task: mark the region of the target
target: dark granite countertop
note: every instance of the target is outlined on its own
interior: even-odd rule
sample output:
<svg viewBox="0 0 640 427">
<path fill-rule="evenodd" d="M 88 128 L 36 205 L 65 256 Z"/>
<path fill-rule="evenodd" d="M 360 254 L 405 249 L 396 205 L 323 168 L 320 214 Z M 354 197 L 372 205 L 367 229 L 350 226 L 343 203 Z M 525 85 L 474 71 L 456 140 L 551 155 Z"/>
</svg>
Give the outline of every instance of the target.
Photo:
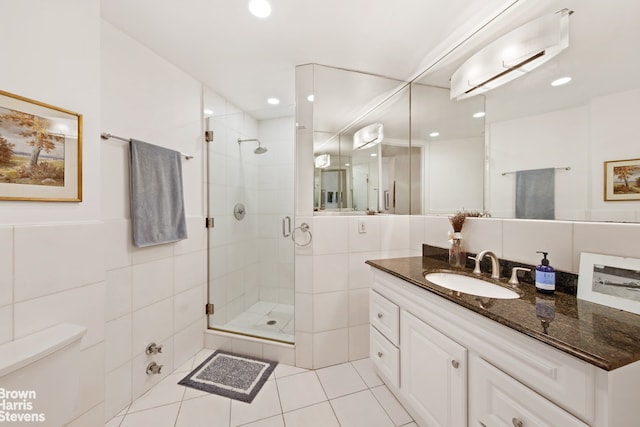
<svg viewBox="0 0 640 427">
<path fill-rule="evenodd" d="M 640 316 L 605 306 L 578 299 L 574 296 L 558 292 L 552 295 L 539 294 L 533 285 L 527 284 L 520 285 L 521 299 L 488 299 L 452 291 L 428 282 L 423 278 L 426 271 L 454 270 L 448 263 L 428 257 L 406 257 L 391 259 L 369 260 L 367 264 L 427 290 L 457 304 L 605 370 L 609 371 L 640 360 Z M 471 269 L 457 269 L 458 273 L 471 275 Z M 509 286 L 506 279 L 500 279 L 503 286 Z"/>
</svg>

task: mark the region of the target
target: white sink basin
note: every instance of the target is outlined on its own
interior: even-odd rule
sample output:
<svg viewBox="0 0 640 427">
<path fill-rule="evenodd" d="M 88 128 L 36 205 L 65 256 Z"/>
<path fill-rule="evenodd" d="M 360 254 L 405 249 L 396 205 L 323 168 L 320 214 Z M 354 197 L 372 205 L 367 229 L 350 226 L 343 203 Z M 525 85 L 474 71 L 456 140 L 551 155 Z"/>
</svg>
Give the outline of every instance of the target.
<svg viewBox="0 0 640 427">
<path fill-rule="evenodd" d="M 438 272 L 425 274 L 425 279 L 430 282 L 442 287 L 463 293 L 484 297 L 500 299 L 516 299 L 521 296 L 517 293 L 504 287 L 488 282 L 484 280 L 468 276 L 451 273 Z"/>
</svg>

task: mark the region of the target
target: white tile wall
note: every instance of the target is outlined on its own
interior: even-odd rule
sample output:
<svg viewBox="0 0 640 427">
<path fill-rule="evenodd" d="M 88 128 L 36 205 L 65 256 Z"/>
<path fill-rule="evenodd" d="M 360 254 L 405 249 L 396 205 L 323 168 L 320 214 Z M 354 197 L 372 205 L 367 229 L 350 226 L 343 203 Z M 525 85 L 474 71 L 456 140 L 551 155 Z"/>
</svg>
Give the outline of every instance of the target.
<svg viewBox="0 0 640 427">
<path fill-rule="evenodd" d="M 132 308 L 132 266 L 106 271 L 105 286 L 105 321 L 109 321 L 115 319 L 131 312 Z"/>
<path fill-rule="evenodd" d="M 370 328 L 368 323 L 364 325 L 354 326 L 349 328 L 349 360 L 356 360 L 369 357 L 369 340 Z"/>
<path fill-rule="evenodd" d="M 315 294 L 313 298 L 313 320 L 314 332 L 326 331 L 348 327 L 349 303 L 349 294 L 347 290 L 340 292 L 331 292 L 319 294 Z"/>
<path fill-rule="evenodd" d="M 133 311 L 142 308 L 171 296 L 173 292 L 173 258 L 165 258 L 155 261 L 147 262 L 143 264 L 134 265 L 132 271 L 133 275 L 132 290 L 132 299 Z"/>
<path fill-rule="evenodd" d="M 80 361 L 77 366 L 77 370 L 79 374 L 78 397 L 76 406 L 75 415 L 79 416 L 100 403 L 103 402 L 105 390 L 105 371 L 104 364 L 95 362 L 103 359 L 105 352 L 105 344 L 103 342 L 83 350 L 80 354 Z"/>
<path fill-rule="evenodd" d="M 14 298 L 17 302 L 39 297 L 86 284 L 104 281 L 103 231 L 101 223 L 88 223 L 86 224 L 26 226 L 16 226 L 14 230 L 15 284 Z"/>
<path fill-rule="evenodd" d="M 15 338 L 20 338 L 61 322 L 66 322 L 86 326 L 88 330 L 81 343 L 81 348 L 84 349 L 97 344 L 104 340 L 104 283 L 98 283 L 68 290 L 14 304 L 14 316 Z"/>
<path fill-rule="evenodd" d="M 2 344 L 11 341 L 13 338 L 13 305 L 8 305 L 0 308 L 0 344 Z"/>
<path fill-rule="evenodd" d="M 132 354 L 132 317 L 130 313 L 119 318 L 106 322 L 105 327 L 105 348 L 106 370 L 109 372 L 131 360 Z"/>
<path fill-rule="evenodd" d="M 109 419 L 128 406 L 132 401 L 132 362 L 129 361 L 118 368 L 106 373 L 105 382 L 105 418 Z"/>
<path fill-rule="evenodd" d="M 313 368 L 319 368 L 334 365 L 341 363 L 348 360 L 349 350 L 349 334 L 347 328 L 337 329 L 337 330 L 322 332 L 315 332 L 313 335 Z"/>
<path fill-rule="evenodd" d="M 12 227 L 0 227 L 0 272 L 2 272 L 0 275 L 0 307 L 13 303 L 14 256 L 13 229 Z"/>
<path fill-rule="evenodd" d="M 550 265 L 559 270 L 566 271 L 573 271 L 573 241 L 572 237 L 573 227 L 573 222 L 555 221 L 515 220 L 503 220 L 503 256 L 514 261 L 519 261 L 537 266 L 542 258 L 541 254 L 537 254 L 536 251 L 544 251 L 549 253 Z"/>
<path fill-rule="evenodd" d="M 313 292 L 316 294 L 326 292 L 345 290 L 348 289 L 349 283 L 349 256 L 346 254 L 329 254 L 315 255 L 313 258 Z"/>
</svg>

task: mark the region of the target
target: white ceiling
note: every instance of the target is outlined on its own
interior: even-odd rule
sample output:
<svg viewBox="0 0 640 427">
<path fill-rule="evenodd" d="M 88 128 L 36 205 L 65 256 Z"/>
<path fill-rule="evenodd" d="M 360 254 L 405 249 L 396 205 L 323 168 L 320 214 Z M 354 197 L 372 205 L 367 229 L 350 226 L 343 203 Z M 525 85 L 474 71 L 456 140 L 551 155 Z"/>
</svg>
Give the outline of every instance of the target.
<svg viewBox="0 0 640 427">
<path fill-rule="evenodd" d="M 469 34 L 502 9 L 517 0 L 270 0 L 273 12 L 269 18 L 259 19 L 249 13 L 246 0 L 102 0 L 101 15 L 106 20 L 208 86 L 240 108 L 260 119 L 291 114 L 295 99 L 295 66 L 314 63 L 367 72 L 405 81 L 414 78 L 454 42 Z M 278 97 L 281 101 L 280 107 L 267 107 L 267 97 Z"/>
</svg>

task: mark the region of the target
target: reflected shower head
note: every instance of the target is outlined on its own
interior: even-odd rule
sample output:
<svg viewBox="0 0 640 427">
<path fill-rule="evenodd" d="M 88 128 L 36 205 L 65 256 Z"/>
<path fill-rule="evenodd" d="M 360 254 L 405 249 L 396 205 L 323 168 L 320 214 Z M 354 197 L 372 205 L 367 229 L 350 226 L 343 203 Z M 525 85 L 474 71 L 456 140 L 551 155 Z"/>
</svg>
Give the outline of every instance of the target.
<svg viewBox="0 0 640 427">
<path fill-rule="evenodd" d="M 254 151 L 255 154 L 262 154 L 267 152 L 269 150 L 265 147 L 262 147 L 260 142 L 257 138 L 254 138 L 250 139 L 238 139 L 237 141 L 239 145 L 243 142 L 252 141 L 256 141 L 258 144 L 258 146 Z"/>
</svg>

